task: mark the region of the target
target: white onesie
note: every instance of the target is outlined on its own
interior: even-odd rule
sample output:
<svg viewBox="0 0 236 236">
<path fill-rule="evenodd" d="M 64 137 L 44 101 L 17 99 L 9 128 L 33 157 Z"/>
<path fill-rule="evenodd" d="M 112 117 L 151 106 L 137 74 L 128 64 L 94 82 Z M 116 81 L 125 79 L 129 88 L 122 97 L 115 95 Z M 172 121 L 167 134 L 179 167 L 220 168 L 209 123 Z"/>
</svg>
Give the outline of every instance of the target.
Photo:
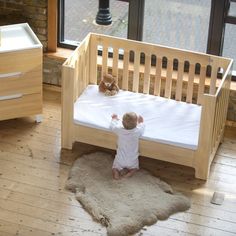
<svg viewBox="0 0 236 236">
<path fill-rule="evenodd" d="M 139 154 L 139 137 L 143 134 L 145 126 L 143 123 L 138 124 L 134 129 L 129 130 L 124 128 L 116 119 L 112 119 L 110 127 L 112 131 L 116 134 L 117 134 L 118 138 L 117 146 L 118 146 L 116 155 L 113 164 L 112 168 L 115 168 L 119 170 L 126 168 L 131 169 L 135 169 L 135 168 L 139 169 L 139 162 L 138 158 Z"/>
</svg>

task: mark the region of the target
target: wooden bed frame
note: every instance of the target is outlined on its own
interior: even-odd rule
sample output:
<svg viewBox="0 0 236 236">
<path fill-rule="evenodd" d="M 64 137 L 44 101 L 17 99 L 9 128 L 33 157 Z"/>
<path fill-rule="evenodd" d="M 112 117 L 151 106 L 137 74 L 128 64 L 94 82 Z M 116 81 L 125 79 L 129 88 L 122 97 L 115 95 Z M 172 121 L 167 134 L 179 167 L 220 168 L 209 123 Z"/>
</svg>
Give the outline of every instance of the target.
<svg viewBox="0 0 236 236">
<path fill-rule="evenodd" d="M 201 121 L 199 135 L 199 141 L 197 150 L 193 150 L 145 140 L 140 140 L 140 155 L 195 168 L 195 177 L 206 180 L 208 176 L 211 162 L 223 137 L 228 104 L 233 60 L 221 57 L 160 46 L 152 44 L 90 33 L 81 43 L 80 45 L 66 61 L 63 65 L 62 70 L 62 148 L 72 149 L 72 145 L 76 141 L 112 149 L 116 149 L 116 139 L 115 135 L 109 132 L 74 124 L 73 119 L 73 104 L 87 86 L 89 84 L 98 84 L 98 79 L 105 73 L 109 72 L 118 77 L 120 89 L 151 94 L 189 103 L 195 103 L 202 106 Z M 223 78 L 221 80 L 217 79 L 217 75 Z M 102 55 L 98 55 L 98 51 L 102 52 Z"/>
</svg>

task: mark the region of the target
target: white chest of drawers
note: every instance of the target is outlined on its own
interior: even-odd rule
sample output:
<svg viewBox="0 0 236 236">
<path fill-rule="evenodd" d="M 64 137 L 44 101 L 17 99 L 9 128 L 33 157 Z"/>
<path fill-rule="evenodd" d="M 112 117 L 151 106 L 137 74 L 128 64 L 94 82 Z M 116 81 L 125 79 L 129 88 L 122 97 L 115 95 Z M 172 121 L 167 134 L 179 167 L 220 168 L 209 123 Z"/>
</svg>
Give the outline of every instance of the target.
<svg viewBox="0 0 236 236">
<path fill-rule="evenodd" d="M 0 45 L 0 120 L 10 119 L 15 118 L 34 115 L 40 115 L 42 112 L 42 45 L 33 32 L 27 23 L 22 24 L 10 25 L 0 27 L 1 34 Z"/>
</svg>

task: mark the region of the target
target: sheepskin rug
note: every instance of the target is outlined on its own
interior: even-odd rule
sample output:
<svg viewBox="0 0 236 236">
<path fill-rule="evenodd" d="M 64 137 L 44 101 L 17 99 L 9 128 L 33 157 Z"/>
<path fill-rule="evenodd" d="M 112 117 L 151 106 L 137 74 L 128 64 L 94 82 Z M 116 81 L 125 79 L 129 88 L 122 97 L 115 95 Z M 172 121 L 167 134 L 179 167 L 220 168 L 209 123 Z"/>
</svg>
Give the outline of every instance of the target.
<svg viewBox="0 0 236 236">
<path fill-rule="evenodd" d="M 157 178 L 153 176 L 148 172 L 141 169 L 129 178 L 122 178 L 119 180 L 113 180 L 111 170 L 113 159 L 112 155 L 104 152 L 95 152 L 95 153 L 84 155 L 76 160 L 73 165 L 66 184 L 66 188 L 75 193 L 76 198 L 93 217 L 96 220 L 107 227 L 107 234 L 111 236 L 126 236 L 138 232 L 143 226 L 153 224 L 160 220 L 165 220 L 172 214 L 181 211 L 185 211 L 190 207 L 190 203 L 189 199 L 179 193 L 175 193 L 169 185 Z"/>
</svg>

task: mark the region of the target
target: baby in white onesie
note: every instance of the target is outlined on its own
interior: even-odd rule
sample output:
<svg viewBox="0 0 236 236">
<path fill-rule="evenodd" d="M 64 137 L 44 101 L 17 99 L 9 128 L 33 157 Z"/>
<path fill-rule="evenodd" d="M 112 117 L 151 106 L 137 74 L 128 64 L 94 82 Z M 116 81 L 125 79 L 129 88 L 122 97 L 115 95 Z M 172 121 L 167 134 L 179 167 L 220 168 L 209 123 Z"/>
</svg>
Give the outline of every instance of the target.
<svg viewBox="0 0 236 236">
<path fill-rule="evenodd" d="M 113 164 L 112 168 L 113 178 L 118 180 L 121 176 L 121 172 L 124 171 L 126 172 L 124 176 L 129 177 L 133 175 L 139 168 L 139 162 L 138 158 L 139 154 L 139 137 L 143 134 L 145 126 L 144 125 L 142 116 L 137 116 L 137 114 L 133 112 L 130 112 L 123 115 L 122 121 L 123 127 L 119 122 L 119 117 L 115 114 L 112 115 L 111 126 L 110 124 L 111 129 L 118 137 L 118 146 L 115 158 Z"/>
</svg>

